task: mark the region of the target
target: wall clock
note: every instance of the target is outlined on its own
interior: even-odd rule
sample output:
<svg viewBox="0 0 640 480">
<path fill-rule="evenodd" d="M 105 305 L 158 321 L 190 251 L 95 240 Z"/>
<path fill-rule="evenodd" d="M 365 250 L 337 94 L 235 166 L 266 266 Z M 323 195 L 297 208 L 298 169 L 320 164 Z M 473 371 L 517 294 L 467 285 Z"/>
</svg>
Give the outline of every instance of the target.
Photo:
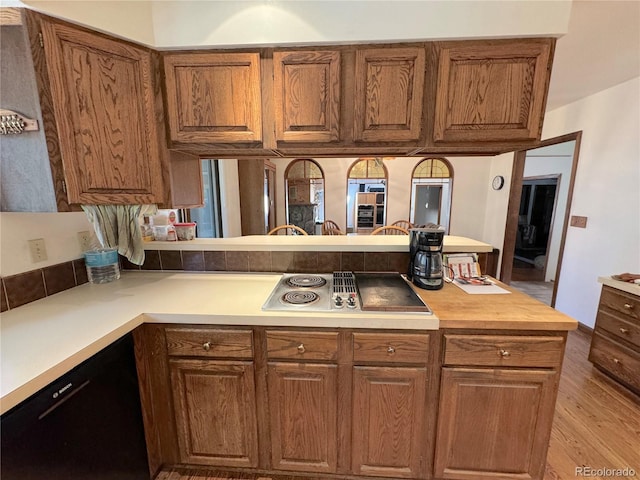
<svg viewBox="0 0 640 480">
<path fill-rule="evenodd" d="M 494 190 L 499 190 L 503 188 L 504 184 L 504 177 L 499 175 L 494 177 L 492 182 L 492 186 Z"/>
</svg>

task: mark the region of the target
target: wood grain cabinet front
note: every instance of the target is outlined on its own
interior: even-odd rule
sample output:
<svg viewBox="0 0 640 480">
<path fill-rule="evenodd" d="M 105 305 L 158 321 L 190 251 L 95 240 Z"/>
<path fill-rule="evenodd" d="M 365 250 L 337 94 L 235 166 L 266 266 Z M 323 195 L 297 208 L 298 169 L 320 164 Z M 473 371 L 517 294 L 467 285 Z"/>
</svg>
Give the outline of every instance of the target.
<svg viewBox="0 0 640 480">
<path fill-rule="evenodd" d="M 540 138 L 555 41 L 551 39 L 519 39 L 500 41 L 467 41 L 435 42 L 435 56 L 437 60 L 437 80 L 433 138 L 436 144 L 448 143 L 489 142 L 532 142 Z"/>
<path fill-rule="evenodd" d="M 422 120 L 424 91 L 425 61 L 425 47 L 363 48 L 356 51 L 355 79 L 354 140 L 358 142 L 417 142 L 422 132 Z"/>
<path fill-rule="evenodd" d="M 440 401 L 434 471 L 435 478 L 457 480 L 500 479 L 520 479 L 543 480 L 546 455 L 554 409 L 557 375 L 556 371 L 488 369 L 443 368 L 441 380 Z"/>
<path fill-rule="evenodd" d="M 588 359 L 596 366 L 637 393 L 640 393 L 640 297 L 630 294 L 604 284 L 601 295 Z"/>
<path fill-rule="evenodd" d="M 340 62 L 341 56 L 339 51 L 316 51 L 302 50 L 300 51 L 277 51 L 273 52 L 275 117 L 276 121 L 276 140 L 284 142 L 306 142 L 319 143 L 334 142 L 340 140 L 340 115 L 341 75 Z"/>
<path fill-rule="evenodd" d="M 190 464 L 241 467 L 256 467 L 258 463 L 258 442 L 253 362 L 201 360 L 203 359 L 171 359 L 169 363 L 175 411 L 180 462 Z"/>
<path fill-rule="evenodd" d="M 152 54 L 149 49 L 69 25 L 46 17 L 41 22 L 46 60 L 69 203 L 94 204 L 137 204 L 160 203 L 164 201 L 163 178 L 158 135 L 155 119 L 155 99 L 152 81 Z"/>
<path fill-rule="evenodd" d="M 196 144 L 201 143 L 249 143 L 262 141 L 262 124 L 260 58 L 260 53 L 191 53 L 178 52 L 164 54 L 165 81 L 169 129 L 172 142 Z"/>
</svg>

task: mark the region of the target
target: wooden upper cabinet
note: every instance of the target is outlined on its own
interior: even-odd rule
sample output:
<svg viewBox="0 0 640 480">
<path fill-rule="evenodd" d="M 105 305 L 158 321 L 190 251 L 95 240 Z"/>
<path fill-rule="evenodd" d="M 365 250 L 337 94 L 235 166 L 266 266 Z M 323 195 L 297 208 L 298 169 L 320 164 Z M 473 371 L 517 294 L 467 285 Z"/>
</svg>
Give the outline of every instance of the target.
<svg viewBox="0 0 640 480">
<path fill-rule="evenodd" d="M 152 82 L 151 52 L 145 48 L 50 20 L 42 20 L 42 29 L 48 74 L 50 83 L 68 194 L 70 203 L 94 204 L 120 204 L 159 203 L 163 201 L 162 167 L 159 152 L 158 134 L 155 126 L 154 95 Z"/>
<path fill-rule="evenodd" d="M 554 39 L 530 39 L 526 40 L 443 42 L 435 43 L 438 66 L 433 141 L 437 142 L 507 142 L 532 141 L 540 138 L 550 72 Z"/>
<path fill-rule="evenodd" d="M 186 143 L 243 143 L 260 142 L 262 138 L 262 125 L 260 59 L 259 53 L 173 53 L 164 55 L 165 81 L 170 137 L 172 141 Z"/>
<path fill-rule="evenodd" d="M 400 142 L 416 141 L 420 138 L 423 107 L 425 63 L 425 47 L 413 47 L 411 48 L 388 48 L 360 49 L 356 51 L 355 79 L 354 140 L 368 142 Z"/>
<path fill-rule="evenodd" d="M 276 123 L 276 140 L 281 141 L 320 142 L 334 142 L 339 140 L 340 100 L 340 52 L 336 51 L 277 51 L 273 52 L 275 117 Z"/>
</svg>

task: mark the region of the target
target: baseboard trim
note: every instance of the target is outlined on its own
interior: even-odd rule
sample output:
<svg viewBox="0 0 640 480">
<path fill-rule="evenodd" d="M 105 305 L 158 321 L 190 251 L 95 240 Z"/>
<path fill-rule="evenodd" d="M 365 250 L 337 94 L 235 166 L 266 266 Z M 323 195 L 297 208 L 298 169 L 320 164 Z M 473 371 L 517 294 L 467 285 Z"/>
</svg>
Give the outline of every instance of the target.
<svg viewBox="0 0 640 480">
<path fill-rule="evenodd" d="M 580 322 L 578 322 L 578 326 L 577 329 L 589 335 L 592 335 L 594 329 Z"/>
</svg>

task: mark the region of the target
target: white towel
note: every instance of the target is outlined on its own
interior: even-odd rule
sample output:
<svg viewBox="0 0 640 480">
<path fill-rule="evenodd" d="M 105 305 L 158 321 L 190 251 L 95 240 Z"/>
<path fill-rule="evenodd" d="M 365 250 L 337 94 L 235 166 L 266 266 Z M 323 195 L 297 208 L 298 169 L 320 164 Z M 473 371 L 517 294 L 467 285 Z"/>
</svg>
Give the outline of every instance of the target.
<svg viewBox="0 0 640 480">
<path fill-rule="evenodd" d="M 81 205 L 94 229 L 98 240 L 103 248 L 118 248 L 118 253 L 124 256 L 133 264 L 140 265 L 144 263 L 145 256 L 139 221 L 139 217 L 143 208 L 143 205 Z"/>
</svg>

